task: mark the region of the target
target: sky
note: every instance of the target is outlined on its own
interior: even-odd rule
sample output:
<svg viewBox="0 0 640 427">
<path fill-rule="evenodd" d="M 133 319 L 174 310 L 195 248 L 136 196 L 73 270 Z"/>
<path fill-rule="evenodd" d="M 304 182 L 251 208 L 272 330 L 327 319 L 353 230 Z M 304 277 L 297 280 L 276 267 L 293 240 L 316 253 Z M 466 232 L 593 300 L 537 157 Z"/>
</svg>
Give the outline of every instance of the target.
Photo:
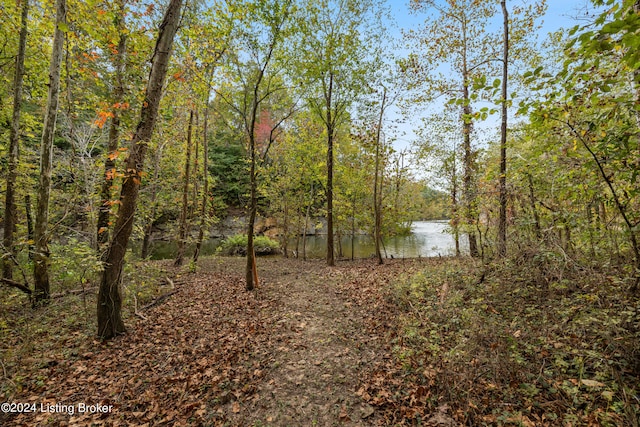
<svg viewBox="0 0 640 427">
<path fill-rule="evenodd" d="M 539 42 L 544 41 L 548 34 L 556 31 L 561 28 L 571 28 L 580 23 L 576 17 L 583 16 L 587 13 L 594 15 L 593 7 L 589 0 L 547 0 L 547 10 L 545 15 L 542 19 L 542 25 L 538 35 Z M 419 28 L 425 20 L 426 14 L 416 15 L 409 12 L 409 0 L 388 0 L 388 4 L 391 10 L 396 25 L 390 26 L 393 37 L 401 40 L 403 29 Z M 416 139 L 413 128 L 419 125 L 414 119 L 414 123 L 405 123 L 398 126 L 395 135 L 390 135 L 396 140 L 393 144 L 396 151 L 410 149 L 412 141 Z M 401 119 L 401 115 L 397 110 L 391 109 L 388 115 L 388 119 L 393 121 Z M 530 3 L 534 0 L 507 0 L 509 11 L 513 4 Z"/>
</svg>

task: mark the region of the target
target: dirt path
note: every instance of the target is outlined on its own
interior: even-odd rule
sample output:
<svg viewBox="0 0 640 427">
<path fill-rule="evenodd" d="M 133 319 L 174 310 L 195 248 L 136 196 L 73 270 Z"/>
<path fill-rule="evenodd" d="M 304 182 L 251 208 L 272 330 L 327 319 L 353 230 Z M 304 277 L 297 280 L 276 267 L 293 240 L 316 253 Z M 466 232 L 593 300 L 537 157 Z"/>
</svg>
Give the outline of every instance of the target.
<svg viewBox="0 0 640 427">
<path fill-rule="evenodd" d="M 262 291 L 271 298 L 278 299 L 283 303 L 271 318 L 276 327 L 278 343 L 270 362 L 264 384 L 254 399 L 255 404 L 233 418 L 241 425 L 259 425 L 259 421 L 265 424 L 282 426 L 303 425 L 337 426 L 367 425 L 375 410 L 362 401 L 356 394 L 360 369 L 372 363 L 381 353 L 381 337 L 368 334 L 363 323 L 364 318 L 363 309 L 353 302 L 354 287 L 344 287 L 347 283 L 356 279 L 361 272 L 372 269 L 368 262 L 363 265 L 328 269 L 321 261 L 306 263 L 306 269 L 300 272 L 298 262 L 291 263 L 291 270 L 270 269 L 267 264 Z"/>
<path fill-rule="evenodd" d="M 360 374 L 388 352 L 387 335 L 393 315 L 385 304 L 382 289 L 404 271 L 420 265 L 419 261 L 394 261 L 378 267 L 370 260 L 341 263 L 330 269 L 321 261 L 302 261 L 277 258 L 260 259 L 258 263 L 261 282 L 257 292 L 248 293 L 243 290 L 244 259 L 239 258 L 211 258 L 203 260 L 198 274 L 180 273 L 176 293 L 161 304 L 144 313 L 144 318 L 130 317 L 128 334 L 104 345 L 90 337 L 94 330 L 58 338 L 60 342 L 52 342 L 47 352 L 33 353 L 31 374 L 20 392 L 10 398 L 14 402 L 28 402 L 38 405 L 38 411 L 27 413 L 0 414 L 0 425 L 45 425 L 300 426 L 353 426 L 384 425 L 376 411 L 358 396 Z M 112 410 L 100 413 L 78 412 L 79 403 L 112 406 Z M 41 406 L 65 405 L 61 411 L 43 412 Z"/>
</svg>

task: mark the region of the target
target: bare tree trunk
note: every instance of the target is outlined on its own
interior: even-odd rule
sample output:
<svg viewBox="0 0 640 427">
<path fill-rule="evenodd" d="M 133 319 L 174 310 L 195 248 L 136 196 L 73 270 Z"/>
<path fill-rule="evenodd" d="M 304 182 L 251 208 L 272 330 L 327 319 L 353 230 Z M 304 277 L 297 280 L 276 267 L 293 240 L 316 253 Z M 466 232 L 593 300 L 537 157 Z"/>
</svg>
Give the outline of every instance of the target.
<svg viewBox="0 0 640 427">
<path fill-rule="evenodd" d="M 528 180 L 529 193 L 530 205 L 532 211 L 534 222 L 534 230 L 535 236 L 539 241 L 541 237 L 541 229 L 539 216 L 536 205 L 536 201 L 534 191 L 533 180 L 531 174 L 527 174 Z"/>
<path fill-rule="evenodd" d="M 108 141 L 108 153 L 105 160 L 104 171 L 104 176 L 101 189 L 101 202 L 98 215 L 96 235 L 97 235 L 97 248 L 99 256 L 103 259 L 106 255 L 106 246 L 109 241 L 109 226 L 111 213 L 112 197 L 113 192 L 112 188 L 114 180 L 117 150 L 118 150 L 120 133 L 120 107 L 124 100 L 124 76 L 126 45 L 125 20 L 125 8 L 124 1 L 120 1 L 118 14 L 115 19 L 119 38 L 116 55 L 114 59 L 115 77 L 113 96 L 112 118 L 109 130 Z"/>
<path fill-rule="evenodd" d="M 3 256 L 3 277 L 7 279 L 13 279 L 13 265 L 15 261 L 14 235 L 17 222 L 17 206 L 15 194 L 15 186 L 17 179 L 17 172 L 19 157 L 20 119 L 22 102 L 23 80 L 25 69 L 24 63 L 26 48 L 29 0 L 23 0 L 18 52 L 16 59 L 14 79 L 13 109 L 10 133 L 10 139 L 8 157 L 8 167 L 6 179 L 5 211 L 3 225 L 4 229 L 3 246 L 10 256 Z"/>
<path fill-rule="evenodd" d="M 352 207 L 351 228 L 351 259 L 353 262 L 355 255 L 355 224 L 356 202 L 356 197 L 354 193 L 352 201 Z"/>
<path fill-rule="evenodd" d="M 333 125 L 332 113 L 333 73 L 329 74 L 329 84 L 328 89 L 325 94 L 326 108 L 327 142 L 328 146 L 327 153 L 327 186 L 326 190 L 327 204 L 327 241 L 326 260 L 328 266 L 335 266 L 334 247 L 333 205 L 333 183 L 334 145 L 334 137 L 335 129 Z"/>
<path fill-rule="evenodd" d="M 256 270 L 254 248 L 254 230 L 257 211 L 257 193 L 255 143 L 254 138 L 251 137 L 250 147 L 251 153 L 250 178 L 250 204 L 249 219 L 247 227 L 247 251 L 246 260 L 247 262 L 245 274 L 246 284 L 246 290 L 251 291 L 258 285 L 257 280 L 257 275 L 253 272 Z"/>
<path fill-rule="evenodd" d="M 374 200 L 374 229 L 375 251 L 379 266 L 384 263 L 380 249 L 382 220 L 381 217 L 381 198 L 382 184 L 379 185 L 380 161 L 380 141 L 381 129 L 386 99 L 386 88 L 384 88 L 382 102 L 380 109 L 379 120 L 377 127 L 375 145 L 376 143 L 375 160 L 374 187 L 373 202 Z"/>
<path fill-rule="evenodd" d="M 98 335 L 102 340 L 110 339 L 125 332 L 125 328 L 121 311 L 122 300 L 121 289 L 122 270 L 126 250 L 132 230 L 137 200 L 148 142 L 151 138 L 156 120 L 174 38 L 179 24 L 182 0 L 171 0 L 161 24 L 152 60 L 152 64 L 139 122 L 131 142 L 130 151 L 120 197 L 121 204 L 113 234 L 106 256 L 106 264 L 100 285 L 97 304 Z"/>
<path fill-rule="evenodd" d="M 49 90 L 41 144 L 40 161 L 40 174 L 35 229 L 34 280 L 35 285 L 34 304 L 41 304 L 47 302 L 50 296 L 49 269 L 50 256 L 48 246 L 48 234 L 49 202 L 51 186 L 53 144 L 57 116 L 60 81 L 60 73 L 63 51 L 64 34 L 61 28 L 66 27 L 66 0 L 56 0 L 56 21 L 49 75 Z"/>
<path fill-rule="evenodd" d="M 207 93 L 207 100 L 205 108 L 203 130 L 202 148 L 203 154 L 202 159 L 203 177 L 203 181 L 202 200 L 200 224 L 197 242 L 193 257 L 193 262 L 197 263 L 200 253 L 204 237 L 204 231 L 207 224 L 206 217 L 207 219 L 207 201 L 209 196 L 208 181 L 208 128 L 209 106 L 209 99 L 210 93 Z"/>
<path fill-rule="evenodd" d="M 506 6 L 506 0 L 501 0 L 501 6 L 503 14 L 504 22 L 503 26 L 504 30 L 503 37 L 503 62 L 502 85 L 502 93 L 501 130 L 500 153 L 499 201 L 500 205 L 498 231 L 498 255 L 503 258 L 507 253 L 507 241 L 506 237 L 507 223 L 507 204 L 506 171 L 507 165 L 506 154 L 507 132 L 507 83 L 508 75 L 509 41 L 508 14 Z"/>
<path fill-rule="evenodd" d="M 451 209 L 452 217 L 452 227 L 454 236 L 455 248 L 455 253 L 456 257 L 460 257 L 460 243 L 459 222 L 458 191 L 458 187 L 456 165 L 456 155 L 454 150 L 453 157 L 454 155 L 453 163 L 452 184 L 451 197 L 452 211 Z"/>
<path fill-rule="evenodd" d="M 185 172 L 183 188 L 183 194 L 182 207 L 180 219 L 180 225 L 178 241 L 178 249 L 176 258 L 173 265 L 177 267 L 183 264 L 186 247 L 188 231 L 188 214 L 189 190 L 191 166 L 191 152 L 194 114 L 193 110 L 190 111 L 187 135 L 187 144 L 185 158 Z"/>
<path fill-rule="evenodd" d="M 28 248 L 28 258 L 33 261 L 34 253 L 35 249 L 33 244 L 34 238 L 34 232 L 33 217 L 31 209 L 31 198 L 29 194 L 25 194 L 25 211 L 27 226 L 27 235 L 29 243 Z"/>
<path fill-rule="evenodd" d="M 153 180 L 152 184 L 150 185 L 151 189 L 150 201 L 151 207 L 151 215 L 144 227 L 144 232 L 141 250 L 141 258 L 145 259 L 150 255 L 150 251 L 152 240 L 153 225 L 157 214 L 158 204 L 157 195 L 158 197 L 158 185 L 160 174 L 160 164 L 162 159 L 164 144 L 160 144 L 156 149 L 154 154 L 155 156 L 155 160 Z"/>
<path fill-rule="evenodd" d="M 288 199 L 286 195 L 283 195 L 284 200 L 283 215 L 283 230 L 284 238 L 282 242 L 282 248 L 284 257 L 287 258 L 289 257 L 288 252 L 289 228 L 289 217 L 288 213 L 289 207 Z"/>
</svg>

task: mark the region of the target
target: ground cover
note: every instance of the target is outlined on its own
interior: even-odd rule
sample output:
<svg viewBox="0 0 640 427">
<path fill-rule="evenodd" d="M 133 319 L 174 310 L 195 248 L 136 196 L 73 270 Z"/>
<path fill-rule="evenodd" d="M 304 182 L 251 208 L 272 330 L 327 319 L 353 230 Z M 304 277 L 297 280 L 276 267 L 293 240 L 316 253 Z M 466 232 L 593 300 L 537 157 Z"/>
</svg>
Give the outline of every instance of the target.
<svg viewBox="0 0 640 427">
<path fill-rule="evenodd" d="M 259 259 L 260 286 L 254 293 L 244 292 L 242 257 L 212 257 L 203 259 L 195 273 L 188 266 L 176 271 L 167 261 L 147 263 L 131 270 L 126 289 L 128 334 L 105 344 L 95 340 L 94 297 L 89 283 L 84 293 L 68 293 L 37 312 L 14 290 L 2 289 L 0 372 L 2 402 L 37 404 L 36 412 L 0 414 L 0 425 L 165 425 L 258 426 L 525 425 L 638 425 L 638 302 L 620 290 L 623 284 L 606 272 L 566 265 L 551 269 L 554 263 L 522 258 L 488 266 L 468 259 L 390 260 L 380 267 L 372 260 L 341 262 L 331 269 L 322 262 L 269 257 Z M 79 404 L 94 405 L 92 411 L 78 412 Z"/>
</svg>

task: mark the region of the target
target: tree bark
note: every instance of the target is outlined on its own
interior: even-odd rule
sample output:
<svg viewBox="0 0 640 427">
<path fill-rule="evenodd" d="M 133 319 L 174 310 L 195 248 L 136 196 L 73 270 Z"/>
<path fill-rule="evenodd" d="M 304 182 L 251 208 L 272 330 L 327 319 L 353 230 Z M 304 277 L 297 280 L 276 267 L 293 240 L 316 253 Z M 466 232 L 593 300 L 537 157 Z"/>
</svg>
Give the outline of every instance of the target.
<svg viewBox="0 0 640 427">
<path fill-rule="evenodd" d="M 465 72 L 463 87 L 463 97 L 464 101 L 463 112 L 464 119 L 463 130 L 464 158 L 464 166 L 463 187 L 465 206 L 465 217 L 469 243 L 470 255 L 473 257 L 479 257 L 477 238 L 476 233 L 470 229 L 476 223 L 475 216 L 475 192 L 473 186 L 474 161 L 471 144 L 471 133 L 472 129 L 470 100 L 469 93 L 469 75 Z"/>
<path fill-rule="evenodd" d="M 455 248 L 455 253 L 456 257 L 460 257 L 460 242 L 459 229 L 458 186 L 457 166 L 456 157 L 457 155 L 454 148 L 453 155 L 452 175 L 451 200 L 451 206 L 452 218 L 451 223 L 453 231 L 454 236 Z"/>
<path fill-rule="evenodd" d="M 373 196 L 374 200 L 374 228 L 375 250 L 376 256 L 378 260 L 378 264 L 381 265 L 384 263 L 380 249 L 382 218 L 381 220 L 382 188 L 379 184 L 380 164 L 380 141 L 381 129 L 386 99 L 386 88 L 384 88 L 382 102 L 380 109 L 379 119 L 376 134 L 375 145 L 376 143 L 375 160 L 374 187 L 374 192 Z"/>
<path fill-rule="evenodd" d="M 119 39 L 117 47 L 117 51 L 114 60 L 115 76 L 113 94 L 113 103 L 111 111 L 113 115 L 109 129 L 108 140 L 108 153 L 105 160 L 104 171 L 104 176 L 101 189 L 101 202 L 98 215 L 96 237 L 98 254 L 103 261 L 106 254 L 106 247 L 109 241 L 109 232 L 114 178 L 117 152 L 119 144 L 120 130 L 120 107 L 124 101 L 124 77 L 126 46 L 125 19 L 125 8 L 124 1 L 119 1 L 119 13 L 115 19 Z"/>
<path fill-rule="evenodd" d="M 203 184 L 200 219 L 200 224 L 197 242 L 193 257 L 193 262 L 197 263 L 201 249 L 202 244 L 204 237 L 204 230 L 207 223 L 206 219 L 207 215 L 207 201 L 209 196 L 208 183 L 208 135 L 208 126 L 209 108 L 210 104 L 209 101 L 210 91 L 208 91 L 204 114 L 202 149 L 203 153 L 202 165 L 203 171 Z"/>
<path fill-rule="evenodd" d="M 125 177 L 122 185 L 120 197 L 120 208 L 109 247 L 107 251 L 105 268 L 102 276 L 97 303 L 98 335 L 102 340 L 110 339 L 125 332 L 125 328 L 121 311 L 122 300 L 121 289 L 122 270 L 126 250 L 132 230 L 138 194 L 143 170 L 146 151 L 156 120 L 174 38 L 179 25 L 182 0 L 171 0 L 161 24 L 152 60 L 152 64 L 141 112 L 140 120 L 131 142 L 129 157 L 127 161 Z"/>
<path fill-rule="evenodd" d="M 35 249 L 33 244 L 34 238 L 34 230 L 33 217 L 31 207 L 31 198 L 29 194 L 25 194 L 25 213 L 27 225 L 27 235 L 29 243 L 28 246 L 28 258 L 33 261 L 34 253 Z"/>
<path fill-rule="evenodd" d="M 151 205 L 151 213 L 147 223 L 145 224 L 141 252 L 141 258 L 146 259 L 150 254 L 152 239 L 153 226 L 156 218 L 158 207 L 158 185 L 160 174 L 160 166 L 163 154 L 164 144 L 160 144 L 156 149 L 154 153 L 155 160 L 154 169 L 153 181 L 151 185 L 151 193 L 149 202 Z"/>
<path fill-rule="evenodd" d="M 508 12 L 506 6 L 506 0 L 501 0 L 501 6 L 504 20 L 503 27 L 503 61 L 502 84 L 502 97 L 500 154 L 499 198 L 500 207 L 499 212 L 498 237 L 498 255 L 503 258 L 507 253 L 507 240 L 506 236 L 507 224 L 507 200 L 506 177 L 507 161 L 506 157 L 507 129 L 507 90 L 509 47 L 509 39 Z"/>
<path fill-rule="evenodd" d="M 327 204 L 327 246 L 326 261 L 328 266 L 335 266 L 334 245 L 333 205 L 333 188 L 334 138 L 335 128 L 333 123 L 332 112 L 333 79 L 334 79 L 333 73 L 329 72 L 329 84 L 328 89 L 325 93 L 326 110 L 327 140 L 327 186 L 326 190 Z"/>
<path fill-rule="evenodd" d="M 190 112 L 187 135 L 187 143 L 185 159 L 185 173 L 183 187 L 183 194 L 182 207 L 180 219 L 180 227 L 178 241 L 178 249 L 176 258 L 173 265 L 177 267 L 183 264 L 186 247 L 188 230 L 188 206 L 191 165 L 191 153 L 194 113 L 192 109 Z"/>
<path fill-rule="evenodd" d="M 7 174 L 6 180 L 5 211 L 3 225 L 4 230 L 3 245 L 9 256 L 3 256 L 3 277 L 7 279 L 13 279 L 13 266 L 15 259 L 14 237 L 17 221 L 17 206 L 15 194 L 15 186 L 17 179 L 17 171 L 19 159 L 20 119 L 22 102 L 23 80 L 25 69 L 24 63 L 25 59 L 29 7 L 29 0 L 23 0 L 21 19 L 21 27 L 19 37 L 19 44 L 14 77 L 13 111 L 11 124 Z"/>
<path fill-rule="evenodd" d="M 49 86 L 47 106 L 45 115 L 40 155 L 40 172 L 35 229 L 34 278 L 34 304 L 42 304 L 49 300 L 50 296 L 49 271 L 50 256 L 48 246 L 48 232 L 49 204 L 51 185 L 53 142 L 55 134 L 60 84 L 60 73 L 63 51 L 64 34 L 62 29 L 66 24 L 66 0 L 56 0 L 56 17 L 52 53 L 49 74 Z"/>
</svg>

